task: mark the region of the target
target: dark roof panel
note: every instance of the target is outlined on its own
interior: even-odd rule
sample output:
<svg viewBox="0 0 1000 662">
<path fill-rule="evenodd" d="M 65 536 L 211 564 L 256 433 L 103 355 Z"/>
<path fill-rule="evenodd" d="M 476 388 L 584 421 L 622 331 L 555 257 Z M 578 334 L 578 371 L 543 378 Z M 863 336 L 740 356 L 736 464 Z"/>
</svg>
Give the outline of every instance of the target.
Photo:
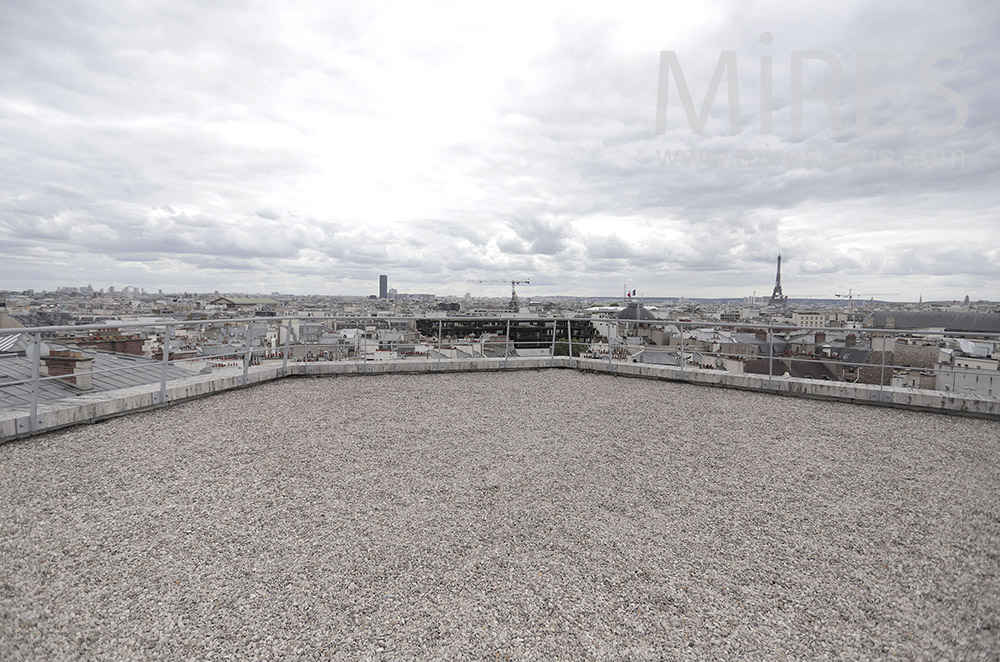
<svg viewBox="0 0 1000 662">
<path fill-rule="evenodd" d="M 140 357 L 132 357 L 102 352 L 84 352 L 84 356 L 93 359 L 93 389 L 80 391 L 57 380 L 50 379 L 39 382 L 39 402 L 48 402 L 90 393 L 108 391 L 160 382 L 163 363 Z M 28 405 L 31 401 L 32 360 L 24 355 L 0 357 L 0 407 L 15 407 Z M 194 376 L 195 373 L 169 364 L 167 371 L 167 380 Z M 21 383 L 11 384 L 14 380 Z M 102 372 L 113 369 L 113 372 Z"/>
<path fill-rule="evenodd" d="M 893 327 L 897 329 L 941 328 L 952 331 L 961 332 L 983 332 L 1000 333 L 1000 313 L 949 312 L 933 311 L 889 311 L 889 312 L 874 312 L 874 324 L 876 328 L 887 328 L 888 318 L 892 318 Z"/>
</svg>

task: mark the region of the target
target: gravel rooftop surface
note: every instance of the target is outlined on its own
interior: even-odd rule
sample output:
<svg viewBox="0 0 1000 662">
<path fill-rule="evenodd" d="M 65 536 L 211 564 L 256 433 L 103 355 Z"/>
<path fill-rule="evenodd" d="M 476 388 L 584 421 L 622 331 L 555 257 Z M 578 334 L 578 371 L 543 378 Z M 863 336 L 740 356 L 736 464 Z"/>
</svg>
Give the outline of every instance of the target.
<svg viewBox="0 0 1000 662">
<path fill-rule="evenodd" d="M 290 379 L 0 446 L 0 659 L 769 659 L 999 659 L 1000 634 L 1000 423 L 559 370 L 524 372 Z"/>
</svg>

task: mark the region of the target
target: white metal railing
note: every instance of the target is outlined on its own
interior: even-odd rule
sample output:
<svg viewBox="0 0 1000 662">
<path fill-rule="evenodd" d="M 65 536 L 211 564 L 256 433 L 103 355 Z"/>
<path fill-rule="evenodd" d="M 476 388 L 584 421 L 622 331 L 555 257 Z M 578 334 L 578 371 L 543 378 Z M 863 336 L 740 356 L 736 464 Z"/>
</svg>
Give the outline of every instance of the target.
<svg viewBox="0 0 1000 662">
<path fill-rule="evenodd" d="M 28 386 L 28 395 L 18 404 L 11 398 L 0 399 L 0 411 L 28 406 L 28 433 L 41 428 L 38 412 L 42 385 L 51 382 L 67 383 L 75 374 L 42 375 L 42 364 L 54 358 L 44 354 L 44 344 L 86 344 L 105 340 L 99 331 L 145 331 L 147 340 L 157 334 L 162 350 L 154 363 L 151 356 L 136 364 L 89 370 L 90 377 L 142 369 L 145 384 L 160 384 L 153 404 L 167 404 L 167 384 L 192 373 L 174 369 L 197 360 L 212 367 L 239 368 L 240 385 L 247 384 L 250 367 L 257 363 L 281 363 L 279 375 L 288 375 L 288 361 L 403 360 L 441 361 L 446 355 L 488 356 L 506 359 L 526 349 L 542 350 L 542 356 L 607 357 L 609 365 L 624 361 L 643 361 L 642 353 L 652 353 L 665 347 L 631 343 L 627 341 L 671 326 L 679 330 L 666 349 L 673 353 L 682 378 L 690 368 L 717 369 L 727 361 L 760 362 L 766 359 L 768 383 L 798 364 L 821 364 L 856 374 L 856 383 L 867 370 L 867 381 L 876 378 L 880 392 L 892 388 L 892 377 L 902 371 L 918 371 L 934 378 L 943 373 L 951 376 L 953 393 L 964 388 L 986 398 L 1000 399 L 1000 371 L 963 368 L 934 362 L 934 366 L 908 366 L 887 360 L 886 340 L 916 335 L 925 338 L 974 338 L 1000 344 L 1000 333 L 984 333 L 829 327 L 799 327 L 791 325 L 679 320 L 637 320 L 578 317 L 462 317 L 382 317 L 338 315 L 225 318 L 182 321 L 134 322 L 0 329 L 0 337 L 22 333 L 24 355 L 30 362 L 30 376 L 0 380 L 0 397 L 16 386 Z M 808 354 L 776 351 L 776 345 L 787 346 L 786 334 L 803 332 L 853 335 L 860 344 L 869 343 L 864 363 Z M 214 346 L 205 342 L 205 335 L 232 350 L 172 358 L 171 343 L 180 331 L 194 330 L 202 348 Z M 727 343 L 691 337 L 701 328 L 709 335 L 720 330 L 754 332 L 756 341 Z M 608 327 L 607 341 L 594 344 L 594 321 Z M 727 352 L 720 348 L 724 344 L 758 347 L 757 353 Z M 965 386 L 970 376 L 989 380 L 989 386 L 982 389 Z M 150 380 L 149 366 L 159 364 L 157 380 Z M 340 337 L 324 337 L 324 332 L 352 331 Z M 4 376 L 3 361 L 13 356 L 0 354 L 0 377 Z M 65 399 L 80 395 L 77 390 L 65 389 Z M 701 363 L 692 366 L 694 356 L 702 357 Z"/>
</svg>

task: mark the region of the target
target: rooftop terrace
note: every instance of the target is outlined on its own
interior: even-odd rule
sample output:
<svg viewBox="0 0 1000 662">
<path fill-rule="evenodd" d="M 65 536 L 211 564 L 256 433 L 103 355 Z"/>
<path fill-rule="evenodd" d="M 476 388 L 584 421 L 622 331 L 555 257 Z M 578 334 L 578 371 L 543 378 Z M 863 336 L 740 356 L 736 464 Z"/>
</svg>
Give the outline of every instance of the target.
<svg viewBox="0 0 1000 662">
<path fill-rule="evenodd" d="M 1000 645 L 1000 422 L 559 370 L 402 375 L 281 380 L 160 409 L 0 445 L 0 659 L 259 658 L 297 654 L 302 658 L 658 658 L 701 659 L 864 658 L 991 659 Z"/>
</svg>

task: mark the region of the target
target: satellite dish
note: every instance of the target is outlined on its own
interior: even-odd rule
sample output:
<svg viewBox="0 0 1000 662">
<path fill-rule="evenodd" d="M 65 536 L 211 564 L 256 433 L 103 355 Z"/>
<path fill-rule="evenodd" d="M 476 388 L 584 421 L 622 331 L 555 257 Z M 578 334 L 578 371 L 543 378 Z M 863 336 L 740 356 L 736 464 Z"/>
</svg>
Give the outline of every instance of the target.
<svg viewBox="0 0 1000 662">
<path fill-rule="evenodd" d="M 41 350 L 41 356 L 48 356 L 50 353 L 50 348 L 48 344 L 44 342 L 36 344 L 32 343 L 27 346 L 25 350 L 27 357 L 33 361 L 38 357 L 36 356 L 39 347 Z"/>
</svg>

